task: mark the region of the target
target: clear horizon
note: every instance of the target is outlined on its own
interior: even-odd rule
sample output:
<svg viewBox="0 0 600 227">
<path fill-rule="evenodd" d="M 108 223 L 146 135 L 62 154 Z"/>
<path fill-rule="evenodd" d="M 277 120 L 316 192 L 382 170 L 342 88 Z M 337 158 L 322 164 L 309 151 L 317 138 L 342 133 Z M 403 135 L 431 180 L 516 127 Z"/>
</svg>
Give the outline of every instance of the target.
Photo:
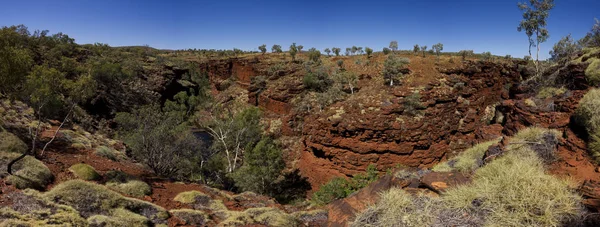
<svg viewBox="0 0 600 227">
<path fill-rule="evenodd" d="M 227 49 L 258 50 L 259 45 L 266 44 L 269 50 L 273 44 L 280 44 L 285 50 L 294 42 L 307 48 L 314 47 L 321 50 L 333 47 L 367 46 L 379 51 L 393 40 L 397 40 L 401 49 L 411 49 L 414 44 L 431 46 L 436 43 L 444 43 L 444 52 L 454 52 L 465 49 L 473 50 L 477 53 L 489 51 L 496 55 L 510 55 L 521 58 L 528 53 L 528 43 L 526 35 L 516 29 L 522 17 L 516 1 L 477 1 L 473 0 L 451 1 L 416 0 L 396 1 L 317 1 L 287 2 L 266 0 L 214 2 L 210 1 L 179 1 L 175 3 L 156 1 L 71 1 L 49 2 L 36 0 L 6 2 L 0 10 L 0 26 L 25 25 L 31 30 L 48 30 L 52 33 L 63 32 L 76 40 L 78 44 L 104 43 L 114 46 L 134 46 L 147 45 L 160 49 Z M 600 18 L 600 1 L 587 0 L 557 1 L 548 19 L 549 40 L 541 45 L 540 58 L 548 58 L 548 52 L 559 39 L 569 34 L 576 39 L 583 37 L 591 28 L 595 18 Z"/>
</svg>

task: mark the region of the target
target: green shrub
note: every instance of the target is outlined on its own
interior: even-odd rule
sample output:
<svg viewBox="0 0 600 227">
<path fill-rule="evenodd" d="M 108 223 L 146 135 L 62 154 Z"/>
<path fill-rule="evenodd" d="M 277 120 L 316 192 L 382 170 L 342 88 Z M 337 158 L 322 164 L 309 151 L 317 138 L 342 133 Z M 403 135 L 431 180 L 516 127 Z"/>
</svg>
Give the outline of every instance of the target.
<svg viewBox="0 0 600 227">
<path fill-rule="evenodd" d="M 16 136 L 14 134 L 6 132 L 0 132 L 0 151 L 19 153 L 21 154 L 27 152 L 28 148 L 26 144 Z"/>
<path fill-rule="evenodd" d="M 237 170 L 232 175 L 235 185 L 244 191 L 250 191 L 262 194 L 273 196 L 277 185 L 277 180 L 281 175 L 282 170 L 285 168 L 285 163 L 282 156 L 282 150 L 278 145 L 274 143 L 272 139 L 266 137 L 257 143 L 254 148 L 245 152 L 244 165 Z"/>
<path fill-rule="evenodd" d="M 561 95 L 568 91 L 567 90 L 567 89 L 563 87 L 559 88 L 549 87 L 544 87 L 540 89 L 536 97 L 542 99 L 550 98 L 552 97 Z"/>
<path fill-rule="evenodd" d="M 12 167 L 13 175 L 9 175 L 6 177 L 6 181 L 11 184 L 20 189 L 30 188 L 37 189 L 43 189 L 50 183 L 51 183 L 54 177 L 51 171 L 45 164 L 31 156 L 25 156 L 24 158 L 16 162 Z M 17 153 L 0 151 L 0 176 L 7 176 L 7 164 L 21 155 L 22 154 Z"/>
<path fill-rule="evenodd" d="M 597 163 L 600 163 L 600 119 L 600 89 L 595 88 L 588 91 L 584 96 L 579 102 L 579 106 L 575 113 L 577 123 L 581 126 L 585 128 L 589 136 L 588 139 L 588 150 Z"/>
<path fill-rule="evenodd" d="M 456 170 L 464 172 L 468 172 L 472 171 L 476 169 L 483 164 L 482 161 L 485 154 L 489 147 L 499 142 L 499 138 L 497 139 L 478 144 L 464 151 L 457 156 L 445 162 L 440 163 L 436 165 L 432 168 L 432 171 L 437 172 L 450 172 Z"/>
<path fill-rule="evenodd" d="M 378 172 L 376 169 L 375 165 L 369 165 L 367 169 L 366 173 L 361 173 L 354 176 L 349 180 L 339 177 L 334 178 L 327 183 L 323 185 L 312 195 L 311 202 L 317 205 L 324 205 L 329 203 L 337 199 L 344 198 L 357 191 L 367 186 L 378 179 Z"/>
<path fill-rule="evenodd" d="M 598 58 L 592 58 L 587 62 L 591 62 L 585 71 L 586 78 L 589 83 L 594 86 L 600 84 L 600 59 Z"/>
<path fill-rule="evenodd" d="M 80 163 L 74 165 L 69 168 L 69 170 L 73 173 L 79 178 L 85 180 L 96 180 L 100 178 L 101 177 L 92 166 L 85 164 Z"/>
</svg>

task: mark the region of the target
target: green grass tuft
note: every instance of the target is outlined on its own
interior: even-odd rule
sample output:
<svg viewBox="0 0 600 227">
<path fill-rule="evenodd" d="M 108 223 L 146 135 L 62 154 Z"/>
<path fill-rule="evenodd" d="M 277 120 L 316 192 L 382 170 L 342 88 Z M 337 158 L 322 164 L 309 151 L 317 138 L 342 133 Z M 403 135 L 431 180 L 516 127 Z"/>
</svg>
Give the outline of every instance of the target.
<svg viewBox="0 0 600 227">
<path fill-rule="evenodd" d="M 50 183 L 51 183 L 54 177 L 51 171 L 45 164 L 31 156 L 25 156 L 24 158 L 13 165 L 13 175 L 9 175 L 6 177 L 6 181 L 11 184 L 20 189 L 30 188 L 37 189 L 43 189 Z M 8 163 L 21 155 L 18 153 L 0 151 L 0 176 L 7 176 L 7 167 Z"/>
<path fill-rule="evenodd" d="M 600 82 L 600 59 L 596 58 L 592 58 L 587 61 L 587 62 L 591 62 L 585 71 L 585 75 L 587 80 L 590 85 L 597 86 Z"/>
<path fill-rule="evenodd" d="M 544 160 L 538 156 L 539 152 L 531 149 L 535 146 L 522 146 L 512 145 L 506 149 L 506 153 L 484 166 L 476 170 L 471 183 L 451 188 L 438 197 L 432 197 L 425 195 L 412 196 L 400 189 L 392 189 L 382 194 L 379 201 L 358 215 L 352 226 L 514 226 L 561 226 L 579 221 L 584 212 L 581 204 L 582 199 L 570 186 L 570 182 L 555 177 L 546 173 Z M 529 128 L 518 133 L 508 141 L 536 141 L 547 142 L 550 140 L 539 140 L 550 134 L 556 136 L 557 131 L 538 128 Z"/>
<path fill-rule="evenodd" d="M 499 142 L 500 138 L 497 139 L 477 144 L 474 146 L 464 151 L 457 156 L 445 162 L 439 163 L 432 168 L 432 171 L 437 172 L 450 172 L 455 170 L 465 172 L 469 172 L 474 170 L 478 168 L 482 164 L 482 160 L 485 154 L 489 147 Z"/>
<path fill-rule="evenodd" d="M 8 152 L 12 152 L 22 154 L 28 151 L 28 148 L 26 144 L 16 136 L 14 134 L 6 132 L 0 132 L 0 151 Z"/>
<path fill-rule="evenodd" d="M 579 106 L 575 113 L 577 123 L 581 126 L 585 128 L 589 136 L 588 141 L 588 150 L 590 154 L 594 159 L 596 163 L 600 163 L 600 89 L 596 88 L 589 90 L 579 102 Z"/>
<path fill-rule="evenodd" d="M 111 160 L 116 161 L 118 160 L 120 156 L 120 152 L 105 146 L 100 146 L 95 149 L 94 154 L 98 156 L 106 158 Z"/>
<path fill-rule="evenodd" d="M 110 182 L 107 182 L 106 186 L 113 190 L 120 192 L 129 196 L 138 197 L 142 197 L 146 195 L 150 195 L 152 192 L 152 188 L 146 183 L 142 181 L 138 180 L 130 180 L 128 181 L 123 183 L 114 181 Z"/>
<path fill-rule="evenodd" d="M 69 168 L 69 170 L 79 178 L 85 180 L 89 180 L 91 181 L 99 179 L 101 177 L 92 166 L 85 164 L 80 163 L 74 165 Z"/>
<path fill-rule="evenodd" d="M 180 209 L 176 210 L 171 210 L 170 213 L 174 216 L 186 222 L 184 223 L 188 225 L 201 226 L 206 226 L 213 223 L 212 222 L 207 213 L 203 211 L 188 209 Z"/>
<path fill-rule="evenodd" d="M 205 199 L 210 200 L 210 197 L 202 192 L 193 190 L 195 191 L 191 191 L 183 192 L 179 193 L 174 199 L 174 201 L 175 201 L 187 204 L 191 204 L 196 202 L 200 199 Z"/>
</svg>

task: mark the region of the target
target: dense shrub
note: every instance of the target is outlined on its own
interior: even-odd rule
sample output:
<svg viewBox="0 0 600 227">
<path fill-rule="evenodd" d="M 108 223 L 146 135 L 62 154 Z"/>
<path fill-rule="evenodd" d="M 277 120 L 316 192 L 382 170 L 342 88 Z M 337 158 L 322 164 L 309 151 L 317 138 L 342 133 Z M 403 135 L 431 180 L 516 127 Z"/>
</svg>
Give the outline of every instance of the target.
<svg viewBox="0 0 600 227">
<path fill-rule="evenodd" d="M 326 91 L 333 82 L 330 78 L 329 73 L 326 68 L 322 66 L 316 67 L 307 67 L 307 72 L 303 79 L 303 83 L 306 88 L 313 91 L 322 92 Z"/>
<path fill-rule="evenodd" d="M 327 183 L 323 185 L 312 195 L 311 202 L 318 205 L 324 205 L 329 203 L 337 199 L 345 198 L 354 192 L 359 190 L 367 186 L 378 179 L 378 172 L 376 169 L 375 165 L 369 165 L 365 173 L 358 174 L 354 176 L 348 180 L 344 178 L 338 177 L 334 178 Z"/>
<path fill-rule="evenodd" d="M 234 173 L 232 177 L 235 181 L 235 185 L 244 191 L 249 191 L 274 196 L 277 180 L 281 175 L 282 170 L 285 168 L 285 164 L 283 160 L 281 148 L 269 138 L 263 138 L 254 148 L 245 152 L 244 156 L 244 164 Z"/>
<path fill-rule="evenodd" d="M 181 118 L 175 117 L 171 114 L 162 112 L 160 107 L 153 105 L 148 105 L 135 110 L 131 113 L 118 113 L 114 120 L 119 124 L 118 135 L 132 151 L 131 154 L 134 159 L 149 166 L 157 174 L 161 176 L 181 178 L 188 174 L 180 170 L 193 168 L 192 163 L 186 162 L 186 160 L 194 160 L 198 158 L 198 152 L 204 151 L 199 141 L 186 128 L 178 127 L 181 123 Z M 168 144 L 163 141 L 170 141 Z"/>
<path fill-rule="evenodd" d="M 389 86 L 394 86 L 394 81 L 396 81 L 400 80 L 403 75 L 401 71 L 410 62 L 409 59 L 405 58 L 396 57 L 395 55 L 389 55 L 386 59 L 384 63 L 384 68 L 382 72 L 383 76 L 385 80 L 389 81 Z"/>
<path fill-rule="evenodd" d="M 321 52 L 315 48 L 310 48 L 308 51 L 308 56 L 309 60 L 315 63 L 319 63 L 321 62 L 320 58 L 321 56 Z"/>
<path fill-rule="evenodd" d="M 391 51 L 389 48 L 385 47 L 382 49 L 382 51 L 384 55 L 388 55 Z"/>
</svg>

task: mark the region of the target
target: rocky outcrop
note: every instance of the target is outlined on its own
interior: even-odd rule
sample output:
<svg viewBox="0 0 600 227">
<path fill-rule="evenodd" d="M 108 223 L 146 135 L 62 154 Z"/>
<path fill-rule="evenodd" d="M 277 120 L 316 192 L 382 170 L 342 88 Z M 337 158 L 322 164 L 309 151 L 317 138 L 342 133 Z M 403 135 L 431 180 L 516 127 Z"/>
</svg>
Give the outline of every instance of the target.
<svg viewBox="0 0 600 227">
<path fill-rule="evenodd" d="M 348 101 L 334 104 L 329 111 L 306 117 L 303 133 L 305 137 L 306 153 L 329 164 L 325 167 L 346 175 L 351 175 L 364 170 L 370 164 L 375 164 L 382 170 L 399 164 L 414 167 L 426 167 L 431 166 L 455 152 L 462 150 L 481 140 L 487 139 L 500 133 L 500 126 L 488 126 L 492 123 L 503 121 L 502 116 L 496 115 L 496 106 L 509 98 L 509 87 L 520 80 L 518 65 L 498 64 L 486 62 L 473 62 L 461 68 L 447 70 L 435 81 L 424 87 L 411 89 L 404 87 L 387 88 L 388 98 L 374 97 L 376 105 L 367 106 Z M 330 179 L 331 176 L 307 175 L 314 182 Z"/>
</svg>

